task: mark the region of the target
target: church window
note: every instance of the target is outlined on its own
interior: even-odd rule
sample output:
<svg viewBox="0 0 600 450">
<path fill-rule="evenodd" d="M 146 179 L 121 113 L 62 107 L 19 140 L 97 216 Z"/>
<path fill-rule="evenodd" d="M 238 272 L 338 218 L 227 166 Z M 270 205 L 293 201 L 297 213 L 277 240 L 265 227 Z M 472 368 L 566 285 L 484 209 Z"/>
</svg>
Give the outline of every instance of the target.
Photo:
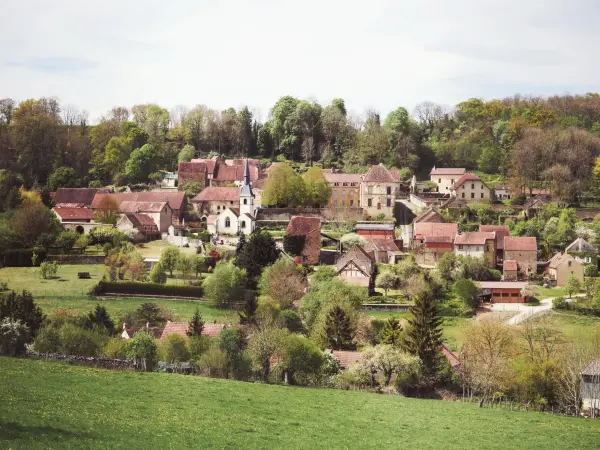
<svg viewBox="0 0 600 450">
<path fill-rule="evenodd" d="M 247 203 L 247 199 L 243 199 L 243 204 L 246 205 Z"/>
<path fill-rule="evenodd" d="M 228 216 L 225 220 L 225 227 L 228 228 L 231 226 L 231 222 L 229 217 Z"/>
<path fill-rule="evenodd" d="M 246 228 L 246 223 L 245 221 L 241 221 L 241 228 L 244 228 L 242 229 Z"/>
</svg>

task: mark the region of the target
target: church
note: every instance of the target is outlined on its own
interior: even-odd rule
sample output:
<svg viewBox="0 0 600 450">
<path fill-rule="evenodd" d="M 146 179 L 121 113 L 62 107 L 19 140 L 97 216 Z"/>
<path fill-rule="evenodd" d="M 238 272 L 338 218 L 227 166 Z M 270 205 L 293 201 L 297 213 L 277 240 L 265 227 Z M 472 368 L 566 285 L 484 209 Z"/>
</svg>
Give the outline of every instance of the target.
<svg viewBox="0 0 600 450">
<path fill-rule="evenodd" d="M 256 210 L 254 200 L 255 198 L 252 192 L 249 165 L 248 160 L 246 160 L 244 172 L 244 178 L 241 188 L 234 188 L 239 190 L 239 202 L 236 206 L 232 201 L 228 206 L 224 206 L 217 214 L 210 214 L 207 218 L 207 231 L 213 235 L 224 234 L 234 235 L 242 232 L 247 235 L 253 232 L 256 224 L 255 213 Z"/>
</svg>

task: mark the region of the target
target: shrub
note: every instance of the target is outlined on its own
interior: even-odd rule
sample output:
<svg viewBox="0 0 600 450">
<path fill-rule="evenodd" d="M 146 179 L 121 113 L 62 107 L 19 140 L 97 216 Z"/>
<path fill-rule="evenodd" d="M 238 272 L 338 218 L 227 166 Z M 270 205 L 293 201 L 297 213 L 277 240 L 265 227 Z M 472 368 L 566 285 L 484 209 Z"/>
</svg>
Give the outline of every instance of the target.
<svg viewBox="0 0 600 450">
<path fill-rule="evenodd" d="M 227 356 L 216 344 L 211 346 L 208 350 L 204 352 L 197 363 L 202 373 L 210 377 L 224 377 L 227 372 Z"/>
<path fill-rule="evenodd" d="M 124 348 L 126 357 L 135 361 L 138 370 L 148 371 L 152 370 L 157 361 L 157 346 L 155 340 L 150 334 L 142 332 L 137 332 L 131 340 L 127 341 Z"/>
<path fill-rule="evenodd" d="M 0 323 L 0 354 L 10 356 L 17 356 L 25 353 L 25 345 L 29 338 L 29 331 L 27 326 L 20 321 L 8 318 L 4 318 Z"/>
<path fill-rule="evenodd" d="M 209 349 L 210 345 L 210 337 L 203 335 L 198 336 L 193 336 L 189 337 L 188 345 L 189 349 L 189 357 L 190 361 L 198 362 L 203 354 Z"/>
<path fill-rule="evenodd" d="M 473 309 L 477 308 L 479 305 L 479 289 L 476 283 L 469 279 L 458 279 L 454 284 L 454 290 L 456 294 L 465 304 L 467 306 Z"/>
<path fill-rule="evenodd" d="M 44 262 L 40 264 L 40 269 L 41 275 L 43 279 L 51 279 L 55 277 L 58 271 L 58 264 L 55 260 L 54 262 Z"/>
<path fill-rule="evenodd" d="M 596 265 L 594 264 L 586 264 L 584 267 L 584 275 L 587 277 L 597 277 L 598 275 L 598 270 Z"/>
<path fill-rule="evenodd" d="M 20 295 L 13 291 L 0 299 L 0 319 L 9 318 L 14 321 L 19 320 L 28 327 L 31 339 L 36 336 L 38 330 L 42 327 L 45 317 L 40 307 L 33 302 L 33 297 L 31 293 L 27 291 L 23 291 Z"/>
<path fill-rule="evenodd" d="M 300 333 L 304 332 L 304 327 L 300 315 L 295 310 L 289 309 L 285 309 L 280 312 L 280 318 L 282 322 L 283 326 L 293 333 Z"/>
<path fill-rule="evenodd" d="M 43 353 L 59 353 L 61 345 L 60 336 L 58 328 L 51 326 L 45 326 L 39 331 L 37 336 L 34 342 L 33 347 L 36 352 Z"/>
<path fill-rule="evenodd" d="M 74 231 L 63 231 L 58 235 L 54 245 L 59 248 L 63 250 L 68 251 L 72 249 L 80 236 L 80 234 Z"/>
<path fill-rule="evenodd" d="M 167 275 L 162 264 L 159 261 L 152 269 L 150 273 L 150 281 L 157 284 L 163 285 L 166 283 L 167 279 Z"/>
<path fill-rule="evenodd" d="M 177 334 L 169 334 L 160 344 L 159 351 L 160 359 L 169 363 L 177 363 L 187 361 L 189 358 L 189 353 L 187 348 L 186 341 L 183 337 Z"/>
<path fill-rule="evenodd" d="M 44 248 L 34 248 L 30 249 L 8 249 L 4 251 L 3 258 L 3 264 L 7 267 L 31 267 L 46 259 L 47 253 Z M 37 254 L 37 260 L 33 261 L 33 255 Z"/>
<path fill-rule="evenodd" d="M 560 296 L 561 297 L 557 297 L 552 300 L 553 306 L 556 309 L 566 309 L 568 308 L 568 304 L 566 301 L 564 297 Z"/>
<path fill-rule="evenodd" d="M 103 352 L 104 357 L 118 359 L 125 359 L 126 355 L 125 354 L 125 342 L 119 337 L 115 337 L 110 339 L 109 339 L 104 347 Z"/>
<path fill-rule="evenodd" d="M 312 281 L 315 282 L 327 281 L 335 278 L 336 274 L 336 269 L 332 266 L 318 266 L 315 271 L 311 278 Z"/>
<path fill-rule="evenodd" d="M 66 324 L 59 331 L 61 345 L 60 349 L 63 354 L 81 356 L 95 357 L 100 356 L 105 345 L 108 339 L 106 332 L 97 328 L 90 330 L 84 329 L 72 324 Z"/>
<path fill-rule="evenodd" d="M 289 255 L 296 256 L 301 254 L 305 244 L 305 236 L 301 235 L 292 235 L 286 233 L 283 237 L 283 248 Z"/>
<path fill-rule="evenodd" d="M 265 295 L 271 297 L 274 301 L 278 302 L 281 308 L 290 308 L 301 299 L 305 291 L 306 281 L 303 273 L 296 264 L 286 259 L 280 259 L 264 269 L 259 282 L 259 287 L 261 295 Z"/>
</svg>

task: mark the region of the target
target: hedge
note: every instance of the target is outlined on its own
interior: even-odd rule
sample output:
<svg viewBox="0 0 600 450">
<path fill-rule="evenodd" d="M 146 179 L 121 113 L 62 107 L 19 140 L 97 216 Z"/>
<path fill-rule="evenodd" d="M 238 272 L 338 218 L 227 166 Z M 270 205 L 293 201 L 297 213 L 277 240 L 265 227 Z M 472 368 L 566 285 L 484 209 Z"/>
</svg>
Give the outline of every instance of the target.
<svg viewBox="0 0 600 450">
<path fill-rule="evenodd" d="M 144 295 L 179 296 L 183 297 L 202 298 L 203 294 L 203 289 L 199 286 L 188 286 L 164 285 L 152 283 L 130 282 L 110 282 L 102 280 L 97 285 L 93 287 L 90 293 L 94 295 L 100 295 L 106 293 L 123 294 Z"/>
<path fill-rule="evenodd" d="M 32 248 L 28 249 L 9 249 L 4 251 L 3 258 L 3 265 L 7 267 L 33 267 L 32 260 L 33 254 L 36 253 L 38 257 L 38 265 L 46 259 L 47 253 L 44 248 Z"/>
</svg>

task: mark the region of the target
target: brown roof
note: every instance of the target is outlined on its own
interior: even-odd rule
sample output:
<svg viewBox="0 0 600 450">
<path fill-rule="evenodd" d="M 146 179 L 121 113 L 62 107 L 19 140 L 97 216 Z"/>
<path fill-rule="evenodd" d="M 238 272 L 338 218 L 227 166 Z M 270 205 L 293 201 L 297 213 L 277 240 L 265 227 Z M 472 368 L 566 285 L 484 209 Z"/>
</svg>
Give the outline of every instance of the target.
<svg viewBox="0 0 600 450">
<path fill-rule="evenodd" d="M 306 236 L 312 233 L 320 233 L 321 227 L 321 222 L 320 218 L 316 217 L 298 216 L 292 216 L 285 232 L 292 235 L 301 235 Z"/>
<path fill-rule="evenodd" d="M 458 234 L 455 238 L 454 243 L 462 245 L 483 245 L 486 241 L 491 239 L 495 239 L 495 232 L 463 232 L 465 233 Z"/>
<path fill-rule="evenodd" d="M 528 285 L 528 282 L 522 281 L 479 281 L 477 282 L 482 289 L 522 289 Z"/>
<path fill-rule="evenodd" d="M 481 180 L 476 174 L 469 172 L 461 176 L 454 184 L 451 188 L 451 189 L 455 189 L 454 190 L 458 188 L 466 182 L 471 181 L 481 181 Z"/>
<path fill-rule="evenodd" d="M 393 170 L 389 170 L 390 175 L 394 178 L 394 180 L 399 182 L 400 180 L 400 170 L 395 169 Z"/>
<path fill-rule="evenodd" d="M 56 208 L 82 208 L 88 206 L 90 206 L 83 203 L 58 203 L 54 204 L 55 209 Z"/>
<path fill-rule="evenodd" d="M 363 181 L 368 182 L 397 182 L 383 164 L 377 165 L 372 165 L 364 176 Z"/>
<path fill-rule="evenodd" d="M 363 358 L 361 352 L 355 351 L 331 350 L 330 351 L 334 359 L 338 361 L 342 369 L 346 369 L 350 367 L 354 363 L 362 361 Z"/>
<path fill-rule="evenodd" d="M 92 210 L 88 208 L 56 208 L 56 207 L 52 209 L 60 216 L 61 220 L 92 220 L 94 217 Z"/>
<path fill-rule="evenodd" d="M 160 339 L 165 339 L 168 335 L 173 334 L 179 335 L 183 337 L 187 337 L 186 333 L 189 327 L 189 322 L 172 322 L 168 321 L 161 335 Z M 223 324 L 205 324 L 201 334 L 211 337 L 215 337 L 218 336 L 220 332 L 226 326 Z"/>
<path fill-rule="evenodd" d="M 182 191 L 146 191 L 144 192 L 111 194 L 97 193 L 91 205 L 92 209 L 97 209 L 105 195 L 109 195 L 115 199 L 119 205 L 123 202 L 129 201 L 138 202 L 167 202 L 172 210 L 181 210 L 185 199 L 185 193 Z"/>
<path fill-rule="evenodd" d="M 233 212 L 236 216 L 237 217 L 241 216 L 240 215 L 240 210 L 239 208 L 235 208 L 232 207 L 228 209 Z"/>
<path fill-rule="evenodd" d="M 216 159 L 192 159 L 191 162 L 194 163 L 204 163 L 206 167 L 206 171 L 211 174 L 215 174 L 215 168 L 217 167 L 218 163 Z"/>
<path fill-rule="evenodd" d="M 233 187 L 217 187 L 211 186 L 204 189 L 191 200 L 191 202 L 196 203 L 212 201 L 230 201 L 239 202 L 240 194 L 240 189 Z"/>
<path fill-rule="evenodd" d="M 329 183 L 336 183 L 334 182 L 343 183 L 361 183 L 361 174 L 335 173 L 330 172 L 332 171 L 325 171 L 324 169 L 322 173 L 325 180 Z"/>
<path fill-rule="evenodd" d="M 239 165 L 229 166 L 221 164 L 218 167 L 216 176 L 213 179 L 216 181 L 227 181 L 231 182 L 244 180 L 244 165 Z M 257 166 L 249 165 L 250 180 L 254 181 L 258 179 L 258 173 L 259 171 Z"/>
<path fill-rule="evenodd" d="M 207 172 L 207 165 L 202 162 L 195 162 L 180 162 L 178 166 L 178 171 L 188 173 L 203 173 Z"/>
<path fill-rule="evenodd" d="M 451 351 L 444 345 L 442 344 L 441 348 L 440 349 L 443 354 L 448 360 L 450 364 L 453 369 L 461 368 L 461 364 L 459 358 Z"/>
<path fill-rule="evenodd" d="M 160 212 L 164 209 L 167 204 L 166 202 L 152 202 L 130 201 L 122 201 L 119 207 L 120 212 L 125 213 L 138 213 L 142 212 L 147 213 L 153 213 Z"/>
<path fill-rule="evenodd" d="M 367 251 L 371 250 L 384 251 L 398 251 L 403 250 L 398 247 L 397 243 L 393 240 L 387 239 L 367 239 L 364 247 Z"/>
<path fill-rule="evenodd" d="M 54 195 L 53 200 L 55 204 L 62 203 L 79 203 L 87 206 L 91 205 L 95 195 L 98 193 L 106 193 L 110 191 L 108 189 L 88 188 L 59 188 Z"/>
<path fill-rule="evenodd" d="M 413 220 L 413 223 L 424 222 L 431 222 L 433 221 L 442 222 L 442 218 L 440 214 L 436 211 L 430 208 L 427 208 L 416 216 Z"/>
<path fill-rule="evenodd" d="M 435 168 L 435 167 L 431 170 L 430 175 L 461 175 L 465 174 L 466 170 L 465 168 Z"/>
<path fill-rule="evenodd" d="M 517 261 L 515 260 L 505 260 L 503 263 L 503 270 L 506 271 L 517 271 Z"/>
<path fill-rule="evenodd" d="M 514 237 L 506 236 L 504 239 L 504 251 L 537 251 L 537 242 L 535 237 Z"/>
<path fill-rule="evenodd" d="M 458 230 L 458 223 L 448 223 L 426 222 L 420 222 L 414 224 L 414 230 L 415 238 L 424 238 L 430 236 L 453 236 L 457 234 Z"/>
<path fill-rule="evenodd" d="M 497 242 L 497 248 L 501 250 L 504 248 L 504 237 L 510 236 L 510 231 L 508 226 L 502 225 L 480 225 L 479 230 L 481 232 L 496 232 Z"/>
<path fill-rule="evenodd" d="M 451 236 L 427 236 L 423 239 L 425 243 L 443 243 L 452 244 L 455 237 Z"/>
<path fill-rule="evenodd" d="M 135 229 L 141 226 L 150 226 L 157 227 L 157 225 L 151 217 L 145 214 L 128 213 L 124 214 L 129 220 Z"/>
<path fill-rule="evenodd" d="M 375 266 L 375 259 L 372 251 L 368 252 L 359 245 L 355 245 L 348 251 L 340 256 L 336 263 L 336 269 L 337 273 L 341 272 L 351 261 L 365 273 L 365 274 L 370 275 L 372 274 Z"/>
<path fill-rule="evenodd" d="M 588 376 L 596 376 L 600 375 L 600 359 L 594 359 L 585 367 L 581 373 L 581 375 Z"/>
<path fill-rule="evenodd" d="M 573 262 L 574 261 L 578 263 L 572 255 L 566 253 L 562 254 L 561 252 L 557 253 L 550 259 L 549 264 L 549 268 L 557 269 L 559 266 L 569 261 Z"/>
</svg>

